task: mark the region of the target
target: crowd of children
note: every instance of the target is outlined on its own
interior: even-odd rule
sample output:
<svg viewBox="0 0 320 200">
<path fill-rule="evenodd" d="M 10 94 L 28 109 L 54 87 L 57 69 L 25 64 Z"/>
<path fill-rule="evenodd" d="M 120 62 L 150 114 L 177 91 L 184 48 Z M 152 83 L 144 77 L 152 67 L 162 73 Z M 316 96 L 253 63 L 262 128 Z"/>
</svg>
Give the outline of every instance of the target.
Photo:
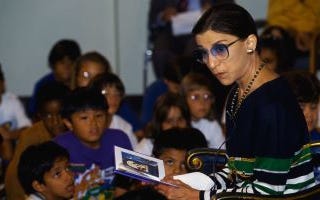
<svg viewBox="0 0 320 200">
<path fill-rule="evenodd" d="M 114 174 L 114 145 L 158 158 L 164 161 L 165 173 L 169 176 L 188 173 L 185 163 L 186 153 L 193 148 L 206 147 L 217 149 L 226 149 L 226 141 L 224 129 L 224 121 L 221 117 L 223 108 L 217 87 L 213 80 L 200 71 L 192 68 L 197 66 L 190 66 L 190 57 L 174 58 L 165 68 L 162 79 L 157 80 L 146 89 L 141 105 L 141 110 L 138 114 L 126 99 L 125 86 L 119 76 L 114 73 L 108 59 L 98 52 L 93 51 L 82 54 L 79 44 L 75 41 L 63 39 L 54 44 L 49 53 L 48 60 L 51 72 L 37 81 L 26 112 L 19 98 L 5 89 L 5 78 L 0 65 L 0 147 L 1 167 L 0 180 L 4 180 L 5 198 L 9 200 L 26 199 L 30 200 L 105 199 L 141 199 L 166 199 L 154 186 L 129 179 Z M 285 77 L 297 98 L 306 120 L 311 142 L 320 140 L 318 109 L 320 93 L 320 83 L 316 76 L 307 72 L 293 70 L 293 40 L 283 28 L 272 25 L 263 31 L 260 40 L 261 48 L 259 53 L 263 61 L 275 72 Z M 227 88 L 220 89 L 228 92 Z"/>
</svg>

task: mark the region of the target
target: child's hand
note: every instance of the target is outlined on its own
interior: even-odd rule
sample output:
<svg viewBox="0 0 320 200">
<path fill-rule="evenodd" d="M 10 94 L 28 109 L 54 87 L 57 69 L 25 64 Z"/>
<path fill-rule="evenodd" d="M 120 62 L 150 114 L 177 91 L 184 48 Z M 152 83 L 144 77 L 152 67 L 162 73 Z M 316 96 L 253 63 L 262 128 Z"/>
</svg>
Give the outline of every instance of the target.
<svg viewBox="0 0 320 200">
<path fill-rule="evenodd" d="M 180 181 L 181 180 L 174 180 L 172 176 L 168 177 L 165 177 L 162 181 L 167 182 L 176 185 L 177 187 L 167 185 L 163 184 L 160 184 L 155 187 L 156 190 L 165 196 L 166 196 L 167 199 L 183 200 L 199 200 L 199 191 L 194 189 Z"/>
</svg>

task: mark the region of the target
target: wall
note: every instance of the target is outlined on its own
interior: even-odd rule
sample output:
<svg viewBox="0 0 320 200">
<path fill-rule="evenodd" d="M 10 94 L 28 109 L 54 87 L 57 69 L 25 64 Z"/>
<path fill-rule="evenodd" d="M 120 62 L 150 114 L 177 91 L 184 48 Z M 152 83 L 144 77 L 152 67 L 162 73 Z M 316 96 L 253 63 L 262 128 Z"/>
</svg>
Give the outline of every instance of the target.
<svg viewBox="0 0 320 200">
<path fill-rule="evenodd" d="M 128 94 L 141 94 L 143 91 L 143 81 L 144 53 L 146 49 L 147 27 L 147 14 L 150 0 L 46 0 L 29 0 L 25 1 L 11 0 L 0 0 L 0 61 L 3 66 L 6 78 L 7 89 L 19 95 L 26 96 L 31 94 L 35 81 L 50 71 L 47 66 L 47 55 L 52 45 L 58 40 L 62 38 L 72 38 L 77 40 L 80 44 L 83 51 L 97 50 L 107 57 L 113 66 L 115 71 L 123 80 Z M 260 17 L 261 13 L 265 13 L 265 8 L 267 0 L 238 0 L 237 2 L 252 11 L 254 16 Z M 151 83 L 154 79 L 150 63 L 147 67 L 147 83 Z"/>
</svg>

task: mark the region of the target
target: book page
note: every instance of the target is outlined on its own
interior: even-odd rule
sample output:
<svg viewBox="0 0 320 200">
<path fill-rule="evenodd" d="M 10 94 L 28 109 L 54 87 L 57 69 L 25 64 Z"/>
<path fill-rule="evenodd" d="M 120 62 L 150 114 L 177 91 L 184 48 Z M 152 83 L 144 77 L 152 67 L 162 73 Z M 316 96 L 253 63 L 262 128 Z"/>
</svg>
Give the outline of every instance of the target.
<svg viewBox="0 0 320 200">
<path fill-rule="evenodd" d="M 143 181 L 150 182 L 154 182 L 166 184 L 174 186 L 175 185 L 161 181 L 165 177 L 165 173 L 163 161 L 159 159 L 139 153 L 130 150 L 115 146 L 115 173 L 121 174 L 129 177 Z"/>
</svg>

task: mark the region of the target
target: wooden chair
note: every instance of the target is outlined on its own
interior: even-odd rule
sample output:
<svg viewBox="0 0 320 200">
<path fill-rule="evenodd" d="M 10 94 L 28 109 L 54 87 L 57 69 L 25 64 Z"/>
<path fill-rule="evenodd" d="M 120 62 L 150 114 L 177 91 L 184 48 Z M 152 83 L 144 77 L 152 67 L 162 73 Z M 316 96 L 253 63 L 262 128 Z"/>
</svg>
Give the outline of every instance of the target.
<svg viewBox="0 0 320 200">
<path fill-rule="evenodd" d="M 314 166 L 315 177 L 319 184 L 311 188 L 294 194 L 282 195 L 257 195 L 241 193 L 233 193 L 227 192 L 219 194 L 212 198 L 214 200 L 235 200 L 239 199 L 266 200 L 284 200 L 282 199 L 291 200 L 305 199 L 308 200 L 320 200 L 320 141 L 315 141 L 310 143 L 310 146 L 312 154 L 312 161 Z M 225 151 L 220 149 L 221 150 L 206 148 L 200 148 L 191 150 L 187 154 L 187 159 L 186 157 L 187 164 L 187 168 L 191 171 L 199 171 L 205 174 L 209 175 L 222 168 L 227 162 L 227 156 Z"/>
</svg>

